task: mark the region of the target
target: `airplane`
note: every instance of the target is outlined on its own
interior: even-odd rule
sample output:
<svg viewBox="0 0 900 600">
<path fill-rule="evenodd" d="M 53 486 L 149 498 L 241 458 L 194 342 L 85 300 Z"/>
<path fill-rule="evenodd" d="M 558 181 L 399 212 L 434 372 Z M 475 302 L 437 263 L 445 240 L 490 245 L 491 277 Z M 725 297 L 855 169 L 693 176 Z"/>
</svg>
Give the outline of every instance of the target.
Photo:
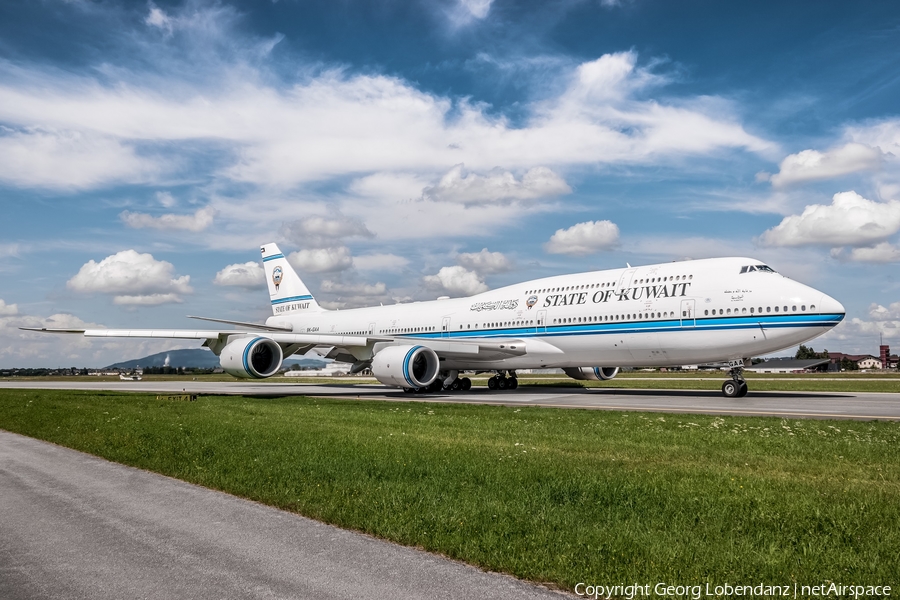
<svg viewBox="0 0 900 600">
<path fill-rule="evenodd" d="M 464 373 L 495 373 L 487 382 L 491 390 L 517 389 L 517 369 L 559 368 L 575 380 L 611 380 L 622 367 L 661 367 L 727 362 L 729 377 L 722 385 L 722 393 L 729 398 L 746 396 L 748 389 L 742 371 L 752 356 L 770 353 L 809 341 L 836 326 L 846 315 L 842 304 L 825 293 L 785 277 L 757 259 L 737 257 L 691 260 L 547 277 L 495 289 L 468 297 L 343 310 L 322 309 L 275 242 L 260 248 L 273 314 L 264 324 L 203 317 L 192 318 L 234 326 L 227 330 L 21 328 L 30 331 L 82 334 L 87 337 L 198 339 L 218 356 L 223 370 L 238 378 L 267 378 L 279 372 L 283 358 L 315 349 L 325 357 L 351 364 L 351 374 L 369 368 L 379 382 L 412 393 L 469 390 L 472 382 Z"/>
</svg>

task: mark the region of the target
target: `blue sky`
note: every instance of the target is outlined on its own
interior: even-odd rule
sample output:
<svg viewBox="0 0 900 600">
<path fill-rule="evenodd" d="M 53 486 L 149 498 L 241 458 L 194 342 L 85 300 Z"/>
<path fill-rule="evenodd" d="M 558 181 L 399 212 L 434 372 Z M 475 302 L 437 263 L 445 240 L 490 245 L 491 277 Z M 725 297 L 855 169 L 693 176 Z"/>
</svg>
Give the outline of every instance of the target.
<svg viewBox="0 0 900 600">
<path fill-rule="evenodd" d="M 550 274 L 710 256 L 748 255 L 842 300 L 849 313 L 844 323 L 813 346 L 848 352 L 877 352 L 878 337 L 900 348 L 900 158 L 900 11 L 895 2 L 721 2 L 611 1 L 511 2 L 486 0 L 209 2 L 7 1 L 0 5 L 0 366 L 95 366 L 184 344 L 149 341 L 99 342 L 25 334 L 17 326 L 195 327 L 186 314 L 261 320 L 270 313 L 257 260 L 259 244 L 277 240 L 323 304 L 335 308 L 461 295 Z"/>
</svg>

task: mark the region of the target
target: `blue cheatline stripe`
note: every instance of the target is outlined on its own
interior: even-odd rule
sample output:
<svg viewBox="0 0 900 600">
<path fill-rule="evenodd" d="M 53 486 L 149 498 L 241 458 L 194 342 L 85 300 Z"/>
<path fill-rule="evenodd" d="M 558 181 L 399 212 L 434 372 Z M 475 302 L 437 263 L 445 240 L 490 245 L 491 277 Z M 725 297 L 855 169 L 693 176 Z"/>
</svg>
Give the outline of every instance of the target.
<svg viewBox="0 0 900 600">
<path fill-rule="evenodd" d="M 266 257 L 263 258 L 263 262 L 267 262 L 273 260 L 281 258 L 284 258 L 284 255 L 281 253 L 278 254 Z"/>
<path fill-rule="evenodd" d="M 254 344 L 258 341 L 265 338 L 256 337 L 247 344 L 243 353 L 243 366 L 245 371 L 250 375 L 255 378 L 261 378 L 255 374 L 255 372 L 250 368 L 249 359 L 249 354 Z"/>
<path fill-rule="evenodd" d="M 296 296 L 278 299 L 271 300 L 271 305 L 281 304 L 289 302 L 307 300 L 312 300 L 314 296 L 310 295 L 304 295 L 302 296 Z"/>
<path fill-rule="evenodd" d="M 403 366 L 403 374 L 404 378 L 408 384 L 412 387 L 417 387 L 415 383 L 411 379 L 409 375 L 409 362 L 412 356 L 421 346 L 414 346 L 407 354 L 404 359 Z"/>
<path fill-rule="evenodd" d="M 580 335 L 593 335 L 639 333 L 660 333 L 678 331 L 702 331 L 768 328 L 813 327 L 834 326 L 844 318 L 844 314 L 837 313 L 833 314 L 780 315 L 704 318 L 693 320 L 685 319 L 686 324 L 682 326 L 680 318 L 657 321 L 605 322 L 558 325 L 546 325 L 546 331 L 535 331 L 539 326 L 497 328 L 491 329 L 450 331 L 448 337 L 457 339 L 495 337 L 554 337 Z M 404 334 L 396 337 L 435 339 L 441 338 L 443 332 Z"/>
</svg>

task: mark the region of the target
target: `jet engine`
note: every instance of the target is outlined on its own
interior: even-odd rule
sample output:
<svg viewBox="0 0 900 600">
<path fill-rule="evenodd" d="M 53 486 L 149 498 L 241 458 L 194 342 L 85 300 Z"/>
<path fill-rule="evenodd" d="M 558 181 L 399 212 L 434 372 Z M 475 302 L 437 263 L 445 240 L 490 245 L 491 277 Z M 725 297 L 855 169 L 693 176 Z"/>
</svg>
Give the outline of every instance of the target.
<svg viewBox="0 0 900 600">
<path fill-rule="evenodd" d="M 618 367 L 572 367 L 562 369 L 570 377 L 577 380 L 611 380 L 620 372 Z"/>
<path fill-rule="evenodd" d="M 428 386 L 435 381 L 439 373 L 439 358 L 433 350 L 425 346 L 399 345 L 385 347 L 373 357 L 371 368 L 374 377 L 383 384 L 408 388 L 420 388 Z"/>
<path fill-rule="evenodd" d="M 282 350 L 278 343 L 268 338 L 260 337 L 245 337 L 230 341 L 222 350 L 220 354 L 220 364 L 226 372 L 236 377 L 245 378 L 265 378 L 274 374 L 280 369 L 283 358 Z"/>
</svg>

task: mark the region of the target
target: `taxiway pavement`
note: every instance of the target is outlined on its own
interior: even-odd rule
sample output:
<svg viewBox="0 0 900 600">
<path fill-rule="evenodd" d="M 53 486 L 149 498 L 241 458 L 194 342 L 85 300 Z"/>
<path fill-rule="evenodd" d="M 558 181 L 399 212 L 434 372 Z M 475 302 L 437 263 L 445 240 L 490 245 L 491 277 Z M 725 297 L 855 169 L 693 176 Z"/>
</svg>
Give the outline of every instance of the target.
<svg viewBox="0 0 900 600">
<path fill-rule="evenodd" d="M 900 394 L 851 392 L 797 392 L 751 391 L 745 398 L 727 399 L 717 391 L 658 390 L 602 388 L 542 387 L 531 388 L 524 386 L 512 391 L 491 391 L 485 388 L 474 388 L 467 392 L 424 394 L 406 394 L 401 391 L 379 385 L 337 383 L 333 384 L 319 384 L 260 382 L 148 381 L 71 381 L 61 380 L 22 381 L 0 380 L 0 388 L 34 389 L 108 390 L 125 392 L 176 393 L 223 395 L 233 394 L 264 397 L 305 396 L 370 400 L 440 402 L 657 412 L 749 416 L 776 416 L 788 418 L 871 419 L 900 420 Z"/>
<path fill-rule="evenodd" d="M 393 600 L 428 598 L 544 599 L 570 596 L 423 552 L 324 524 L 266 506 L 22 436 L 0 430 L 0 576 L 0 598 L 6 600 L 31 599 L 218 599 L 222 598 L 335 599 L 358 598 Z"/>
</svg>

